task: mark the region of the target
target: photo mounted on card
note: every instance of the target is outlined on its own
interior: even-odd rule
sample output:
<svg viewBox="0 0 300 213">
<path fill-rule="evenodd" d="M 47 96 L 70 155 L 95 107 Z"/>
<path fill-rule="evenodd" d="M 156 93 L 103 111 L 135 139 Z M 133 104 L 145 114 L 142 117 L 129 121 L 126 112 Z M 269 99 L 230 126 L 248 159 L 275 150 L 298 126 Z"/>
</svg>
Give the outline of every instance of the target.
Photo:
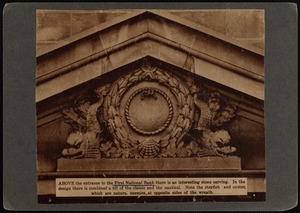
<svg viewBox="0 0 300 213">
<path fill-rule="evenodd" d="M 36 56 L 37 170 L 37 195 L 39 203 L 111 203 L 249 201 L 266 201 L 264 111 L 264 10 L 36 10 Z"/>
</svg>

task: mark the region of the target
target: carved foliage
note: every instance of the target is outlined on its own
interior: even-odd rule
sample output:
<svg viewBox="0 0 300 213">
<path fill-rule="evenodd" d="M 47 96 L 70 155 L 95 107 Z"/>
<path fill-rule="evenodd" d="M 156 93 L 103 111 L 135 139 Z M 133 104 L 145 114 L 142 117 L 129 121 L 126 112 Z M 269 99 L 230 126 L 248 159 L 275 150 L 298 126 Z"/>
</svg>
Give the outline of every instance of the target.
<svg viewBox="0 0 300 213">
<path fill-rule="evenodd" d="M 228 103 L 229 102 L 216 91 L 212 91 L 203 87 L 202 89 L 198 94 L 198 89 L 194 90 L 194 98 L 195 104 L 199 110 L 200 114 L 196 128 L 196 134 L 190 135 L 193 140 L 197 142 L 202 149 L 198 150 L 198 155 L 221 155 L 219 156 L 229 155 L 235 152 L 236 148 L 229 145 L 228 144 L 231 138 L 228 131 L 224 130 L 224 125 L 232 119 L 235 115 L 236 110 L 236 106 Z"/>
<path fill-rule="evenodd" d="M 103 139 L 99 136 L 102 131 L 99 123 L 97 117 L 98 109 L 102 106 L 104 99 L 105 94 L 108 87 L 104 86 L 94 91 L 97 101 L 93 103 L 87 98 L 82 97 L 75 99 L 73 104 L 69 107 L 62 110 L 62 112 L 65 122 L 71 126 L 71 132 L 68 137 L 67 142 L 71 147 L 63 150 L 62 153 L 63 156 L 68 158 L 91 157 L 91 158 L 100 157 L 99 143 Z"/>
<path fill-rule="evenodd" d="M 185 84 L 175 77 L 159 69 L 151 67 L 141 67 L 141 68 L 123 77 L 113 84 L 107 97 L 104 105 L 106 113 L 105 116 L 110 131 L 113 135 L 115 139 L 115 144 L 117 148 L 121 147 L 124 149 L 138 149 L 140 156 L 134 156 L 132 157 L 148 156 L 148 151 L 145 151 L 145 154 L 142 154 L 144 149 L 151 149 L 154 156 L 158 155 L 159 150 L 164 151 L 171 144 L 176 144 L 180 141 L 184 134 L 186 132 L 190 129 L 194 112 L 193 102 L 193 98 L 189 90 Z M 138 141 L 128 133 L 120 118 L 120 101 L 127 89 L 142 81 L 153 81 L 157 82 L 161 85 L 167 87 L 174 94 L 177 99 L 179 108 L 179 113 L 173 129 L 155 145 L 152 139 L 151 142 Z M 136 130 L 142 134 L 146 134 L 153 135 L 163 130 L 168 124 L 170 119 L 172 118 L 173 112 L 169 98 L 158 90 L 154 91 L 163 94 L 167 101 L 170 107 L 169 114 L 169 119 L 163 127 L 157 131 L 145 133 L 137 129 Z M 127 112 L 126 116 L 130 123 L 130 118 Z M 144 146 L 140 145 L 144 143 Z"/>
<path fill-rule="evenodd" d="M 200 90 L 197 85 L 191 84 L 189 88 L 182 80 L 171 74 L 155 67 L 148 66 L 144 66 L 116 80 L 112 85 L 102 86 L 94 91 L 97 101 L 82 98 L 78 98 L 71 107 L 65 108 L 62 112 L 66 123 L 70 124 L 72 130 L 67 141 L 71 147 L 62 151 L 64 157 L 74 158 L 85 157 L 118 158 L 190 157 L 199 157 L 211 155 L 222 156 L 234 153 L 236 149 L 228 144 L 230 140 L 229 132 L 223 129 L 225 124 L 235 117 L 236 107 L 228 102 L 225 98 L 216 91 L 212 91 L 203 87 Z M 168 112 L 162 123 L 153 129 L 149 130 L 140 129 L 133 121 L 130 112 L 130 107 L 133 100 L 140 97 L 137 103 L 155 103 L 155 100 L 163 100 Z M 129 89 L 142 82 L 151 82 L 155 82 L 166 89 L 175 96 L 176 102 L 173 104 L 167 94 L 158 88 L 148 87 L 144 87 L 134 90 L 131 95 L 127 95 L 127 100 L 125 100 L 125 107 L 120 107 L 122 99 Z M 129 127 L 133 129 L 138 135 L 147 136 L 142 139 L 134 135 L 129 131 Z M 122 114 L 124 115 L 128 125 L 123 124 Z M 195 118 L 195 106 L 199 113 L 198 118 Z M 111 137 L 104 137 L 103 132 L 107 133 Z M 177 109 L 175 114 L 173 107 L 176 104 Z M 168 127 L 172 121 L 172 129 Z M 161 137 L 154 137 L 162 133 Z M 103 113 L 98 113 L 101 108 Z M 102 127 L 100 123 L 106 124 Z M 148 121 L 146 117 L 145 122 Z"/>
</svg>

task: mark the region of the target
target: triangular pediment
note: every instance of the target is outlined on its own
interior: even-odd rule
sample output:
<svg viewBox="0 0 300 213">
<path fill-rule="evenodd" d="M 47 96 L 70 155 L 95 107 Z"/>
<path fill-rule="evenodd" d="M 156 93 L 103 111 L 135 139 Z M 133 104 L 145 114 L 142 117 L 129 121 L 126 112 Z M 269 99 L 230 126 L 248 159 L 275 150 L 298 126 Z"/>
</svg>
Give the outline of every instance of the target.
<svg viewBox="0 0 300 213">
<path fill-rule="evenodd" d="M 264 60 L 263 51 L 257 47 L 244 45 L 217 32 L 165 12 L 155 11 L 135 11 L 121 16 L 66 39 L 62 42 L 37 51 L 37 77 L 36 101 L 39 102 L 81 84 L 148 56 L 200 76 L 258 99 L 263 100 L 264 96 L 263 82 L 264 78 Z"/>
<path fill-rule="evenodd" d="M 183 84 L 187 84 L 187 88 L 191 89 L 191 83 L 201 90 L 208 91 L 217 91 L 228 100 L 232 104 L 239 106 L 238 115 L 259 123 L 263 123 L 263 101 L 246 94 L 242 92 L 209 79 L 203 77 L 197 74 L 157 59 L 153 57 L 147 56 L 106 73 L 92 77 L 83 83 L 77 82 L 78 78 L 74 77 L 74 79 L 70 78 L 70 82 L 65 82 L 64 86 L 69 83 L 77 83 L 73 86 L 71 86 L 67 89 L 52 96 L 42 101 L 38 102 L 37 109 L 38 119 L 41 125 L 45 122 L 48 122 L 57 117 L 61 117 L 60 111 L 65 107 L 71 105 L 75 101 L 79 101 L 83 97 L 89 97 L 97 87 L 105 85 L 111 85 L 128 75 L 140 69 L 146 65 L 160 70 L 171 76 L 177 76 Z M 145 79 L 151 78 L 151 72 L 145 72 Z M 68 73 L 73 75 L 77 71 L 73 71 Z M 76 73 L 82 78 L 85 76 L 79 73 Z M 131 86 L 127 83 L 126 83 L 126 88 Z M 46 117 L 44 116 L 49 117 L 45 120 L 41 118 Z M 57 107 L 52 107 L 55 102 Z M 61 80 L 61 78 L 57 78 L 55 81 Z M 47 115 L 55 115 L 51 117 Z M 56 89 L 56 86 L 51 88 Z M 60 84 L 63 84 L 62 80 Z M 121 88 L 117 89 L 121 91 Z"/>
<path fill-rule="evenodd" d="M 77 85 L 37 103 L 37 125 L 40 133 L 38 137 L 41 142 L 45 132 L 52 128 L 57 130 L 58 123 L 60 123 L 60 133 L 54 133 L 60 137 L 66 137 L 66 133 L 70 139 L 83 132 L 89 137 L 104 131 L 103 139 L 107 141 L 106 145 L 115 150 L 120 150 L 120 152 L 115 152 L 111 155 L 102 147 L 103 151 L 102 158 L 120 158 L 129 158 L 133 157 L 144 158 L 185 157 L 189 156 L 189 146 L 184 146 L 186 150 L 180 146 L 198 137 L 198 133 L 206 130 L 224 134 L 223 136 L 228 139 L 232 137 L 233 144 L 239 144 L 239 140 L 243 135 L 237 127 L 239 123 L 245 122 L 254 128 L 262 129 L 264 121 L 263 102 L 244 93 L 202 77 L 196 74 L 152 57 L 148 56 L 138 60 Z M 69 159 L 60 159 L 57 167 L 59 171 L 77 170 L 76 164 L 73 168 L 67 166 Z M 97 147 L 88 151 L 84 157 L 91 158 L 100 155 Z M 196 146 L 194 155 L 216 155 L 206 150 L 202 150 Z M 71 153 L 74 148 L 63 150 L 61 154 L 66 158 L 75 157 L 76 153 Z M 236 152 L 236 147 L 225 146 L 231 152 Z M 235 165 L 239 169 L 241 164 L 237 161 Z M 113 147 L 110 142 L 114 141 Z M 98 167 L 94 169 L 105 169 Z M 177 147 L 174 151 L 173 146 Z"/>
</svg>

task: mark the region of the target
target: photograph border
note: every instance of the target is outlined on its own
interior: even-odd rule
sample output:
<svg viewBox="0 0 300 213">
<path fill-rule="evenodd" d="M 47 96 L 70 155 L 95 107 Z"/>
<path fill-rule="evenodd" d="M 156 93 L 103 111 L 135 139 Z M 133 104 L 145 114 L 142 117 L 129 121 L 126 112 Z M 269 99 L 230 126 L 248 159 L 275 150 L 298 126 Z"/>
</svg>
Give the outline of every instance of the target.
<svg viewBox="0 0 300 213">
<path fill-rule="evenodd" d="M 183 210 L 187 211 L 198 210 L 278 210 L 284 210 L 294 207 L 297 203 L 298 184 L 297 163 L 298 130 L 297 119 L 298 115 L 297 102 L 297 12 L 295 4 L 287 3 L 279 3 L 275 4 L 267 3 L 174 3 L 106 3 L 102 4 L 92 3 L 11 3 L 4 6 L 3 39 L 3 56 L 4 98 L 3 159 L 3 200 L 4 208 L 11 210 L 100 210 L 138 210 L 142 208 L 146 210 Z M 35 83 L 36 58 L 35 53 L 36 44 L 35 37 L 36 30 L 35 13 L 37 9 L 103 10 L 108 9 L 265 9 L 265 15 L 265 111 L 266 151 L 267 195 L 265 202 L 257 202 L 199 203 L 163 203 L 127 204 L 79 204 L 41 205 L 37 204 L 36 187 L 36 132 Z"/>
</svg>

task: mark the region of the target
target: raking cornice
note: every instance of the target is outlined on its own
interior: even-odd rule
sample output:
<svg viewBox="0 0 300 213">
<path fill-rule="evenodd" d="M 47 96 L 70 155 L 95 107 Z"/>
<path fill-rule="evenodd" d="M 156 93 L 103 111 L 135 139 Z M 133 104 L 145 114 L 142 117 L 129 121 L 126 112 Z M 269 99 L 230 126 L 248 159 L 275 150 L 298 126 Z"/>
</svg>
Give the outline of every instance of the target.
<svg viewBox="0 0 300 213">
<path fill-rule="evenodd" d="M 37 102 L 84 82 L 132 62 L 147 56 L 153 57 L 202 76 L 209 79 L 243 92 L 259 99 L 264 99 L 263 91 L 264 71 L 264 57 L 261 49 L 238 42 L 219 33 L 163 11 L 134 11 L 129 14 L 121 16 L 70 37 L 58 44 L 42 49 L 37 52 L 37 74 L 36 78 L 37 86 Z M 66 78 L 70 80 L 81 69 L 81 79 L 80 79 L 56 89 L 52 89 L 48 92 L 44 92 L 52 82 L 61 82 Z M 235 79 L 236 83 L 225 81 L 217 76 L 221 72 L 231 79 Z M 254 85 L 252 89 L 245 89 L 238 85 L 242 81 L 247 85 Z M 187 67 L 187 61 L 191 62 Z"/>
</svg>

